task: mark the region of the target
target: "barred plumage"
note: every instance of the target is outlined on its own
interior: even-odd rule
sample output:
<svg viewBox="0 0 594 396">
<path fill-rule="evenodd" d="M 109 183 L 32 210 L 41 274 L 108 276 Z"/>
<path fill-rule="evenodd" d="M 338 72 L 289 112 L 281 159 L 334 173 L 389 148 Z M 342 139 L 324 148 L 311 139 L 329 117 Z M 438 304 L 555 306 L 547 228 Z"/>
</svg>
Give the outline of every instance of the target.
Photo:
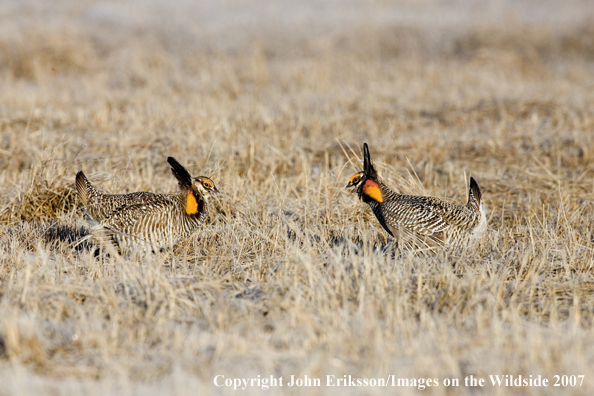
<svg viewBox="0 0 594 396">
<path fill-rule="evenodd" d="M 218 191 L 212 180 L 204 176 L 194 177 L 171 156 L 167 160 L 171 166 L 172 172 L 179 182 L 180 192 L 172 194 L 157 194 L 149 192 L 138 192 L 126 194 L 107 194 L 99 192 L 88 180 L 81 170 L 76 174 L 76 186 L 79 197 L 85 207 L 87 219 L 92 225 L 93 233 L 109 237 L 121 252 L 136 247 L 149 247 L 154 251 L 173 245 L 196 231 L 206 216 L 208 195 L 209 193 Z"/>
<path fill-rule="evenodd" d="M 355 187 L 360 199 L 369 205 L 380 223 L 387 232 L 398 241 L 400 247 L 411 249 L 421 249 L 462 245 L 475 242 L 481 238 L 486 228 L 486 219 L 480 189 L 474 178 L 470 177 L 470 187 L 467 205 L 455 205 L 433 197 L 402 195 L 391 190 L 381 179 L 373 167 L 366 142 L 364 148 L 364 170 L 352 176 L 347 187 Z"/>
</svg>

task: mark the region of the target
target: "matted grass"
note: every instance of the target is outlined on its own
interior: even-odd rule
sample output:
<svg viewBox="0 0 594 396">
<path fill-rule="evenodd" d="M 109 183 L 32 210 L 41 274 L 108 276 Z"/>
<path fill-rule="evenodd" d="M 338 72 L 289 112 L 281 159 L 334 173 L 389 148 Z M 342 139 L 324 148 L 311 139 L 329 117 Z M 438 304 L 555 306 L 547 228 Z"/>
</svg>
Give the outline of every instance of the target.
<svg viewBox="0 0 594 396">
<path fill-rule="evenodd" d="M 594 165 L 594 32 L 589 24 L 556 29 L 547 26 L 470 24 L 440 35 L 426 27 L 373 25 L 363 21 L 357 27 L 295 42 L 290 35 L 261 36 L 239 50 L 197 45 L 188 38 L 169 39 L 143 30 L 116 42 L 76 26 L 15 30 L 0 38 L 0 394 L 196 394 L 200 392 L 234 392 L 213 386 L 213 376 L 240 377 L 307 375 L 324 379 L 326 374 L 374 377 L 438 378 L 441 386 L 424 389 L 427 394 L 594 394 L 594 272 Z M 174 191 L 176 186 L 165 157 L 174 156 L 193 173 L 210 176 L 220 189 L 204 229 L 171 250 L 159 254 L 119 256 L 80 242 L 89 231 L 73 187 L 75 173 L 82 168 L 94 184 L 106 192 Z M 361 143 L 368 142 L 374 162 L 391 185 L 401 192 L 432 195 L 456 202 L 466 201 L 469 175 L 474 175 L 482 190 L 491 229 L 478 246 L 420 257 L 395 252 L 369 208 L 344 189 L 351 175 L 360 169 Z M 493 388 L 487 377 L 494 374 L 533 375 L 587 375 L 581 388 Z M 485 388 L 444 388 L 443 379 L 471 375 L 488 379 Z M 414 394 L 416 387 L 402 388 L 339 388 L 350 394 Z M 272 393 L 319 394 L 337 391 L 326 387 L 291 390 L 285 387 L 267 390 Z"/>
</svg>

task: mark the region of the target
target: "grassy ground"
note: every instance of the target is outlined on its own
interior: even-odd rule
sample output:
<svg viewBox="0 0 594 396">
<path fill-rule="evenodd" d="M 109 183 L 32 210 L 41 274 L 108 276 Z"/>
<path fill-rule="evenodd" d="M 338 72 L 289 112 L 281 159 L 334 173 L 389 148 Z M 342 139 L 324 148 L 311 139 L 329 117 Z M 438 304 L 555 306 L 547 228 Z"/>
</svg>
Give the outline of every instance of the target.
<svg viewBox="0 0 594 396">
<path fill-rule="evenodd" d="M 213 386 L 213 377 L 307 376 L 324 380 L 327 374 L 374 378 L 437 378 L 440 385 L 423 390 L 429 395 L 472 394 L 592 394 L 594 390 L 594 275 L 594 164 L 594 31 L 590 22 L 573 26 L 470 24 L 443 34 L 410 25 L 377 26 L 363 22 L 351 28 L 296 41 L 287 36 L 259 36 L 237 50 L 199 45 L 184 37 L 175 40 L 141 29 L 111 42 L 92 30 L 52 25 L 3 32 L 0 38 L 0 378 L 0 394 L 196 394 L 201 391 L 234 392 Z M 165 160 L 173 155 L 193 173 L 211 176 L 221 191 L 204 228 L 169 252 L 145 256 L 95 255 L 90 247 L 76 244 L 88 231 L 73 187 L 75 173 L 82 168 L 93 183 L 108 192 L 175 191 L 176 183 Z M 473 174 L 482 189 L 491 230 L 477 247 L 421 257 L 392 255 L 387 238 L 368 208 L 344 189 L 351 174 L 362 169 L 359 160 L 362 142 L 368 142 L 373 157 L 392 187 L 402 192 L 432 195 L 456 202 L 466 201 L 469 175 Z M 490 386 L 489 374 L 540 375 L 550 380 L 548 388 L 503 388 Z M 417 387 L 377 388 L 339 388 L 349 394 L 416 394 Z M 581 387 L 553 387 L 554 375 L 586 375 Z M 329 387 L 291 389 L 275 388 L 270 393 L 315 394 L 335 391 Z M 483 388 L 462 387 L 465 376 L 487 379 Z M 445 378 L 460 378 L 461 387 L 446 388 Z"/>
</svg>

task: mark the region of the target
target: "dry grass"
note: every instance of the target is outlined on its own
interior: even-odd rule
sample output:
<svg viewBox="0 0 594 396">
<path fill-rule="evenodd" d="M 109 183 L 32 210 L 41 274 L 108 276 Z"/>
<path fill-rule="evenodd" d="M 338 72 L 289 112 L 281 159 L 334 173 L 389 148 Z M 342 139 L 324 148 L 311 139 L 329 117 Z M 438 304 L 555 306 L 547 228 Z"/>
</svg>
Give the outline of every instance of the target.
<svg viewBox="0 0 594 396">
<path fill-rule="evenodd" d="M 302 41 L 263 38 L 237 52 L 179 44 L 174 49 L 148 33 L 138 33 L 122 43 L 102 41 L 92 33 L 57 27 L 0 38 L 0 345 L 0 394 L 191 394 L 214 390 L 213 376 L 304 375 L 317 378 L 329 374 L 369 377 L 447 378 L 496 374 L 587 375 L 582 387 L 562 389 L 426 388 L 427 394 L 592 394 L 594 295 L 594 148 L 594 34 L 590 25 L 561 30 L 518 24 L 505 29 L 479 24 L 438 37 L 413 27 L 373 27 L 363 24 L 348 31 Z M 86 244 L 76 245 L 88 231 L 72 187 L 76 170 L 83 169 L 94 183 L 109 192 L 172 191 L 176 187 L 165 160 L 171 154 L 196 173 L 211 176 L 221 191 L 206 227 L 168 253 L 124 257 L 100 254 Z M 468 177 L 472 173 L 482 188 L 492 230 L 476 248 L 421 257 L 395 254 L 369 209 L 343 189 L 352 173 L 359 170 L 360 145 L 366 140 L 385 177 L 400 191 L 433 195 L 459 202 L 466 200 Z M 351 394 L 381 394 L 383 388 L 342 389 Z M 389 389 L 390 394 L 413 394 L 417 389 Z M 328 393 L 325 387 L 298 391 L 294 393 Z"/>
</svg>

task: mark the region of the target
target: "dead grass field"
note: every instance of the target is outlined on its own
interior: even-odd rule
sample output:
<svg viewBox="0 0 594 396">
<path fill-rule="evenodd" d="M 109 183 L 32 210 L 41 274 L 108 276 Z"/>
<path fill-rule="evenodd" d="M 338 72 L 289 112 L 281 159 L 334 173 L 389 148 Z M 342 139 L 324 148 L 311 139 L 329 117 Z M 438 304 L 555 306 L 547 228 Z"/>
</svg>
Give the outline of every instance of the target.
<svg viewBox="0 0 594 396">
<path fill-rule="evenodd" d="M 295 40 L 289 35 L 261 36 L 238 49 L 222 49 L 178 37 L 174 44 L 153 31 L 133 31 L 118 42 L 75 26 L 41 24 L 38 28 L 12 29 L 0 37 L 0 395 L 77 394 L 98 395 L 236 393 L 213 385 L 213 377 L 306 376 L 324 378 L 328 374 L 373 378 L 437 378 L 441 385 L 421 391 L 433 395 L 594 395 L 594 30 L 591 22 L 556 29 L 548 25 L 471 23 L 443 34 L 409 24 L 382 26 L 364 23 L 323 35 Z M 75 173 L 82 168 L 92 182 L 108 192 L 175 191 L 176 183 L 165 160 L 171 154 L 195 173 L 211 176 L 221 190 L 205 228 L 170 252 L 144 256 L 96 256 L 87 245 L 74 246 L 88 231 L 73 186 Z M 466 201 L 468 178 L 472 173 L 482 188 L 491 230 L 479 246 L 422 257 L 392 254 L 385 234 L 368 208 L 344 189 L 349 177 L 361 168 L 358 159 L 363 141 L 369 143 L 373 158 L 393 187 L 403 192 L 432 195 L 458 202 Z M 492 388 L 489 374 L 586 376 L 582 387 Z M 418 394 L 417 388 L 369 388 L 339 388 L 346 394 Z M 445 388 L 443 380 L 471 375 L 487 379 L 484 388 Z M 271 394 L 317 394 L 338 392 L 327 387 L 292 389 L 268 389 Z M 257 387 L 240 394 L 261 393 Z"/>
</svg>

